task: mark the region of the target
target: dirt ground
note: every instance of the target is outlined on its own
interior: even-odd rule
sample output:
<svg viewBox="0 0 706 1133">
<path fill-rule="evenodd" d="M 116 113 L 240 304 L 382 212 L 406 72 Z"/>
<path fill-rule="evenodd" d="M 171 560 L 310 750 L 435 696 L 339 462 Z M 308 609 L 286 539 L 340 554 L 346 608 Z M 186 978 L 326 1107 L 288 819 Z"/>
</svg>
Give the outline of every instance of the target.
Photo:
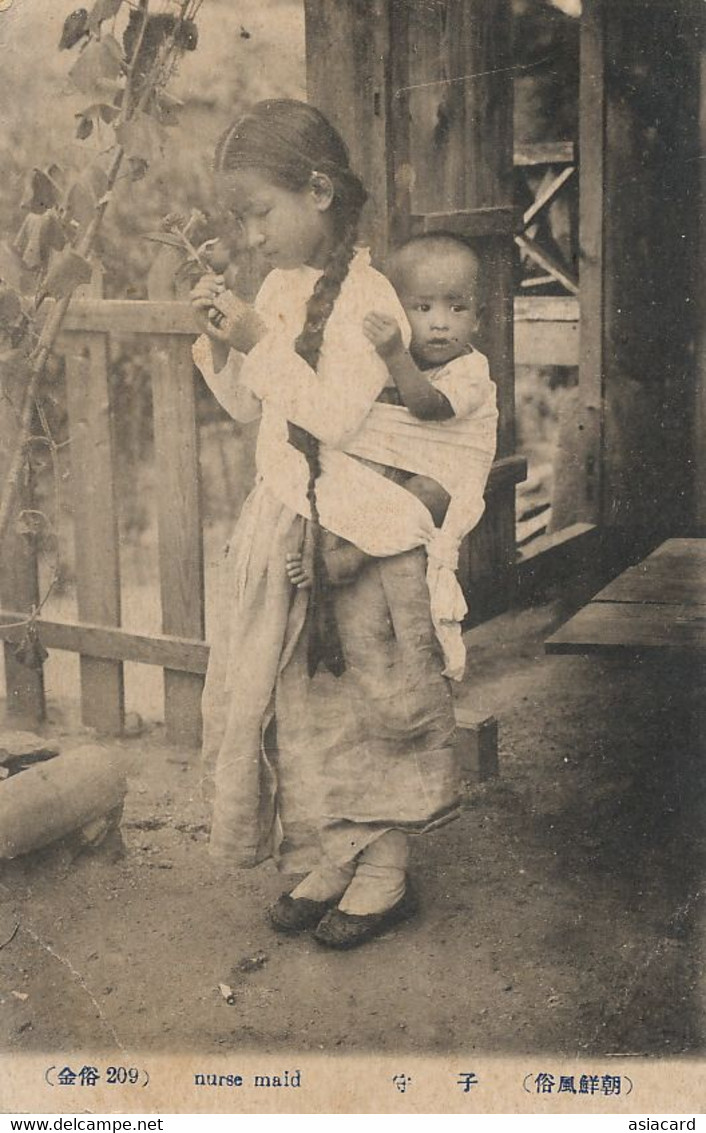
<svg viewBox="0 0 706 1133">
<path fill-rule="evenodd" d="M 490 1054 L 544 1051 L 579 1056 L 594 1053 L 665 1055 L 703 1050 L 703 971 L 700 888 L 705 844 L 704 772 L 696 718 L 705 701 L 692 672 L 653 663 L 544 655 L 543 639 L 565 616 L 574 598 L 498 618 L 469 634 L 470 666 L 460 697 L 500 718 L 500 779 L 469 788 L 462 818 L 415 845 L 413 866 L 422 905 L 420 918 L 355 952 L 339 954 L 320 949 L 309 937 L 278 938 L 262 915 L 284 884 L 270 867 L 219 878 L 206 853 L 205 815 L 199 799 L 197 760 L 185 763 L 165 745 L 161 724 L 113 746 L 130 773 L 123 825 L 124 851 L 113 845 L 75 856 L 66 844 L 6 865 L 0 877 L 0 944 L 20 928 L 0 952 L 0 995 L 6 1051 L 130 1048 L 157 1051 L 297 1050 L 354 1053 L 475 1051 Z M 67 749 L 82 737 L 65 706 L 55 704 L 48 730 Z M 229 1005 L 217 990 L 219 982 L 232 986 L 236 1003 Z"/>
</svg>

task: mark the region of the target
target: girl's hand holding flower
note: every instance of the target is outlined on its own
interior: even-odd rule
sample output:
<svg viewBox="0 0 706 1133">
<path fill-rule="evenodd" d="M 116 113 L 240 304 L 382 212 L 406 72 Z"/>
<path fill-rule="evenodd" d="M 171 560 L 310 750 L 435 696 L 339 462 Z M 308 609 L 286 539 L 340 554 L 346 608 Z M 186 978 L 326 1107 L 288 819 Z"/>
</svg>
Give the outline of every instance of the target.
<svg viewBox="0 0 706 1133">
<path fill-rule="evenodd" d="M 203 330 L 216 344 L 247 354 L 265 334 L 267 328 L 254 308 L 225 288 L 223 276 L 209 273 L 201 278 L 191 291 L 191 301 Z"/>
</svg>

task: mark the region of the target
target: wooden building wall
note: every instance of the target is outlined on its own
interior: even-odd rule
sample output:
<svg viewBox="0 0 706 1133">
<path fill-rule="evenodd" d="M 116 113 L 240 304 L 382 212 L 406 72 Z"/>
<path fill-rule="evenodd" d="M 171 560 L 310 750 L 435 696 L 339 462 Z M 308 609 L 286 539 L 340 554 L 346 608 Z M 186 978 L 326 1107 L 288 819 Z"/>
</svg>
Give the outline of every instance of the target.
<svg viewBox="0 0 706 1133">
<path fill-rule="evenodd" d="M 478 240 L 484 268 L 484 319 L 478 346 L 488 354 L 499 394 L 499 464 L 488 499 L 486 515 L 471 539 L 461 570 L 475 615 L 487 614 L 507 604 L 514 576 L 515 544 L 515 482 L 523 473 L 523 461 L 514 461 L 513 282 L 512 276 L 514 223 L 512 167 L 512 47 L 511 0 L 369 0 L 306 0 L 306 29 L 308 96 L 340 128 L 371 197 L 365 233 L 381 267 L 388 247 L 418 230 L 453 230 Z"/>
<path fill-rule="evenodd" d="M 597 518 L 605 527 L 670 535 L 690 526 L 693 482 L 690 447 L 694 404 L 697 309 L 697 260 L 699 197 L 698 102 L 698 27 L 701 7 L 691 0 L 645 4 L 640 0 L 587 0 L 583 17 L 599 25 L 603 46 L 602 232 L 601 362 L 603 405 L 603 428 L 599 462 L 601 486 Z"/>
</svg>

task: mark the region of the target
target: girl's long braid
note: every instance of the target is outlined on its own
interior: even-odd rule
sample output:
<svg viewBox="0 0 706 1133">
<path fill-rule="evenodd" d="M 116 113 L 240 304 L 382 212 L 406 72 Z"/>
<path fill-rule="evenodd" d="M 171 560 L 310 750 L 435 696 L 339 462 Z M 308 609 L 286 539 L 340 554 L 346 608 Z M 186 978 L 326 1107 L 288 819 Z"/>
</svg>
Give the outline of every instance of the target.
<svg viewBox="0 0 706 1133">
<path fill-rule="evenodd" d="M 312 575 L 309 612 L 309 634 L 307 659 L 309 676 L 313 676 L 321 663 L 333 674 L 339 677 L 346 669 L 322 544 L 322 532 L 316 494 L 316 484 L 321 472 L 319 440 L 306 430 L 290 422 L 288 426 L 290 443 L 306 457 L 309 473 L 307 496 L 311 511 L 311 529 L 313 548 Z M 357 211 L 344 225 L 341 238 L 333 250 L 307 304 L 305 324 L 295 343 L 295 350 L 313 370 L 317 369 L 326 325 L 347 274 L 355 249 L 359 215 Z"/>
</svg>

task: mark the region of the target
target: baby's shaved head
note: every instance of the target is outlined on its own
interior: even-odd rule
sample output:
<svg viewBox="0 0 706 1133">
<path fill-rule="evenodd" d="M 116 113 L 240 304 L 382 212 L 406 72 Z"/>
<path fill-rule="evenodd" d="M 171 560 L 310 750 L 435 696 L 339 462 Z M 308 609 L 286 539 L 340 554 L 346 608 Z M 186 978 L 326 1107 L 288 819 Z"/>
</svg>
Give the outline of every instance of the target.
<svg viewBox="0 0 706 1133">
<path fill-rule="evenodd" d="M 388 275 L 400 295 L 408 291 L 418 268 L 422 263 L 436 276 L 440 285 L 448 278 L 463 276 L 470 288 L 475 291 L 478 285 L 480 269 L 480 259 L 474 248 L 463 239 L 451 233 L 439 232 L 430 232 L 412 238 L 394 251 L 389 262 Z"/>
</svg>

